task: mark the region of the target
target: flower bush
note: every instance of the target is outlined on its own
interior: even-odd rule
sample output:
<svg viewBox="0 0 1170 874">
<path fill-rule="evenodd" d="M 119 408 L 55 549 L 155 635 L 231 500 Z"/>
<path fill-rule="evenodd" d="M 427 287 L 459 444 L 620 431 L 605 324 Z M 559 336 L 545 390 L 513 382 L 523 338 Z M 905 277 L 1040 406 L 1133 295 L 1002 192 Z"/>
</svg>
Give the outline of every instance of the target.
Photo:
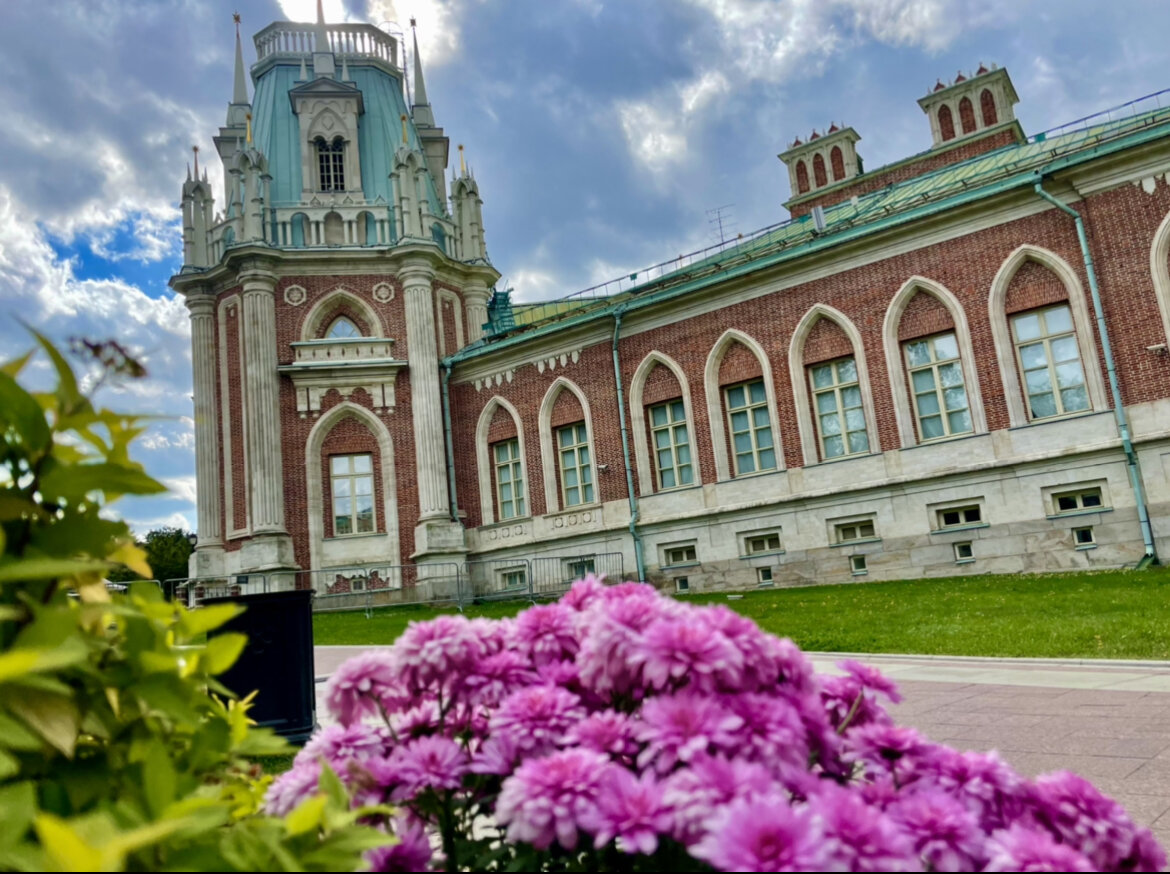
<svg viewBox="0 0 1170 874">
<path fill-rule="evenodd" d="M 871 668 L 844 661 L 842 676 L 817 676 L 795 644 L 769 635 L 728 608 L 688 606 L 639 583 L 607 586 L 589 576 L 575 584 L 559 603 L 531 607 L 512 620 L 493 621 L 450 616 L 412 625 L 391 648 L 350 659 L 328 682 L 325 698 L 338 723 L 322 729 L 266 794 L 268 813 L 283 817 L 315 792 L 322 769 L 338 775 L 358 805 L 394 804 L 382 823 L 400 836 L 399 844 L 367 854 L 368 865 L 380 871 L 451 870 L 1008 871 L 1160 870 L 1166 857 L 1150 833 L 1082 778 L 1064 772 L 1026 781 L 993 753 L 957 752 L 894 724 L 882 702 L 900 700 L 894 684 Z"/>
</svg>

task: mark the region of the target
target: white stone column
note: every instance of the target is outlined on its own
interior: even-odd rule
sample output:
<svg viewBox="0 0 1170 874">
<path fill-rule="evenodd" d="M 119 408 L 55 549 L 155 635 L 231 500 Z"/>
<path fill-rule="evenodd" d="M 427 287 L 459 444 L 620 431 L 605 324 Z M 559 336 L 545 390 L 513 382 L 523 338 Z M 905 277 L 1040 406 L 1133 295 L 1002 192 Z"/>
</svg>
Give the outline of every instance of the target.
<svg viewBox="0 0 1170 874">
<path fill-rule="evenodd" d="M 196 575 L 217 572 L 216 564 L 222 559 L 223 536 L 221 518 L 221 488 L 219 473 L 218 419 L 216 397 L 215 295 L 200 291 L 187 294 L 186 304 L 191 314 L 195 443 L 196 457 L 197 521 L 198 542 L 192 569 Z"/>
<path fill-rule="evenodd" d="M 446 479 L 446 459 L 440 391 L 437 342 L 432 287 L 433 271 L 425 263 L 406 266 L 400 273 L 404 289 L 412 415 L 420 517 L 420 523 L 435 519 L 447 519 L 451 515 Z"/>
<path fill-rule="evenodd" d="M 246 440 L 251 488 L 250 503 L 252 529 L 254 534 L 284 534 L 283 475 L 279 407 L 279 375 L 277 369 L 275 317 L 275 275 L 265 269 L 248 266 L 239 273 L 243 290 L 243 321 L 245 401 L 247 414 Z"/>
<path fill-rule="evenodd" d="M 488 321 L 487 306 L 490 292 L 486 286 L 480 283 L 470 283 L 463 288 L 468 327 L 467 335 L 469 344 L 475 342 L 484 336 L 484 324 Z"/>
</svg>

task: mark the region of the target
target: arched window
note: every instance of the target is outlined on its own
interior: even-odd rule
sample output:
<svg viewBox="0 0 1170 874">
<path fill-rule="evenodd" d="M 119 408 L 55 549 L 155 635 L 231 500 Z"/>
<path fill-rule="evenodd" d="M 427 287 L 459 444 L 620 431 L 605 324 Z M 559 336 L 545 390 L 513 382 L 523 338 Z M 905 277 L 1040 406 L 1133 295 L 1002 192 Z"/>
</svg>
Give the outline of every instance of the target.
<svg viewBox="0 0 1170 874">
<path fill-rule="evenodd" d="M 363 335 L 352 321 L 342 315 L 336 319 L 332 324 L 326 334 L 326 339 L 344 339 L 357 338 Z"/>
<path fill-rule="evenodd" d="M 964 97 L 960 100 L 959 107 L 959 113 L 962 130 L 964 134 L 971 133 L 976 130 L 976 120 L 973 105 L 971 101 L 968 97 Z"/>
<path fill-rule="evenodd" d="M 955 138 L 955 131 L 953 119 L 951 111 L 948 106 L 944 105 L 938 109 L 938 121 L 941 141 L 946 141 Z"/>
<path fill-rule="evenodd" d="M 809 178 L 806 163 L 802 160 L 797 162 L 796 171 L 796 176 L 798 191 L 801 194 L 808 192 L 810 187 L 809 182 Z"/>
<path fill-rule="evenodd" d="M 319 191 L 345 191 L 344 154 L 345 144 L 341 137 L 337 137 L 331 143 L 327 143 L 323 138 L 318 138 L 315 143 L 317 155 L 319 182 Z"/>
<path fill-rule="evenodd" d="M 704 374 L 708 413 L 717 478 L 721 480 L 743 475 L 784 468 L 784 457 L 781 445 L 772 370 L 765 350 L 755 339 L 735 329 L 728 329 L 709 352 Z"/>
<path fill-rule="evenodd" d="M 989 89 L 983 89 L 980 98 L 982 119 L 984 127 L 989 127 L 997 124 L 997 114 L 994 96 Z"/>
<path fill-rule="evenodd" d="M 834 146 L 830 154 L 830 161 L 834 181 L 845 179 L 845 171 L 843 159 L 843 154 L 839 146 Z"/>
<path fill-rule="evenodd" d="M 818 154 L 814 156 L 813 162 L 814 176 L 815 183 L 818 188 L 827 185 L 827 179 L 825 163 L 822 155 Z"/>
</svg>

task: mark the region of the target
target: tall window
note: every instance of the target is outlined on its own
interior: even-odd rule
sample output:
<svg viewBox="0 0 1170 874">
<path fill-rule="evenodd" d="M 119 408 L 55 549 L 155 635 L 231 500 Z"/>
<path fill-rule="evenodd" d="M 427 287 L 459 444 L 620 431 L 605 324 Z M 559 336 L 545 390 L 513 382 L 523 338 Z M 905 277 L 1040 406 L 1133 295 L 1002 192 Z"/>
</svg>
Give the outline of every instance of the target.
<svg viewBox="0 0 1170 874">
<path fill-rule="evenodd" d="M 858 373 L 854 357 L 849 357 L 825 364 L 813 366 L 810 370 L 822 450 L 824 458 L 833 458 L 868 452 L 869 446 Z"/>
<path fill-rule="evenodd" d="M 345 339 L 356 338 L 362 335 L 354 323 L 347 318 L 343 316 L 337 318 L 331 325 L 326 334 L 326 339 Z"/>
<path fill-rule="evenodd" d="M 592 470 L 586 425 L 582 422 L 563 427 L 557 430 L 557 440 L 559 452 L 563 499 L 566 507 L 594 502 L 594 487 L 592 479 Z"/>
<path fill-rule="evenodd" d="M 971 432 L 973 429 L 955 334 L 948 333 L 906 343 L 904 349 L 912 389 L 920 439 L 926 441 Z"/>
<path fill-rule="evenodd" d="M 345 191 L 344 164 L 344 141 L 339 137 L 327 144 L 322 138 L 318 138 L 315 145 L 317 153 L 320 191 Z"/>
<path fill-rule="evenodd" d="M 776 458 L 764 384 L 761 379 L 729 387 L 725 391 L 726 402 L 737 475 L 775 469 Z"/>
<path fill-rule="evenodd" d="M 501 520 L 526 516 L 523 479 L 518 438 L 513 438 L 493 445 L 499 513 Z"/>
<path fill-rule="evenodd" d="M 681 399 L 650 407 L 650 419 L 659 489 L 669 489 L 693 483 L 693 472 L 684 405 Z"/>
<path fill-rule="evenodd" d="M 1028 400 L 1031 419 L 1039 419 L 1087 410 L 1090 406 L 1070 310 L 1068 304 L 1059 304 L 1012 317 L 1012 330 L 1019 366 Z"/>
<path fill-rule="evenodd" d="M 372 457 L 368 454 L 332 456 L 330 462 L 334 525 L 333 532 L 335 536 L 375 532 L 375 526 Z"/>
</svg>

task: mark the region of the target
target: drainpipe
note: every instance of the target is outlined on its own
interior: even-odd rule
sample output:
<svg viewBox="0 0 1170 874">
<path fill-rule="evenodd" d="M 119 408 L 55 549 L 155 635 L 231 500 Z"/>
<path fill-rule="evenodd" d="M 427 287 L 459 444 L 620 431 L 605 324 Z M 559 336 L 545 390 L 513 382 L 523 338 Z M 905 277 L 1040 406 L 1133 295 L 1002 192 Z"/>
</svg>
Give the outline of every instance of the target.
<svg viewBox="0 0 1170 874">
<path fill-rule="evenodd" d="M 639 513 L 636 495 L 635 495 L 629 443 L 629 433 L 624 398 L 618 346 L 624 308 L 618 308 L 614 313 L 615 322 L 612 343 L 612 353 L 626 480 L 630 514 L 629 529 L 633 542 L 638 580 L 646 581 L 643 542 L 637 528 Z"/>
<path fill-rule="evenodd" d="M 449 396 L 449 383 L 452 367 L 451 363 L 443 362 L 443 377 L 441 385 L 441 399 L 445 440 L 447 476 L 450 508 L 450 517 L 452 521 L 458 522 L 457 488 L 456 483 Z"/>
<path fill-rule="evenodd" d="M 1038 179 L 1033 186 L 1036 194 L 1072 217 L 1074 221 L 1088 279 L 1098 333 L 1100 337 L 1105 361 L 1115 417 L 1121 438 L 1131 485 L 1137 507 L 1142 536 L 1145 548 L 1145 557 L 1140 564 L 1144 566 L 1158 561 L 1139 466 L 1138 458 L 1133 446 L 1118 381 L 1115 364 L 1104 315 L 1093 261 L 1080 213 L 1065 204 L 1043 189 L 1042 180 Z"/>
</svg>

